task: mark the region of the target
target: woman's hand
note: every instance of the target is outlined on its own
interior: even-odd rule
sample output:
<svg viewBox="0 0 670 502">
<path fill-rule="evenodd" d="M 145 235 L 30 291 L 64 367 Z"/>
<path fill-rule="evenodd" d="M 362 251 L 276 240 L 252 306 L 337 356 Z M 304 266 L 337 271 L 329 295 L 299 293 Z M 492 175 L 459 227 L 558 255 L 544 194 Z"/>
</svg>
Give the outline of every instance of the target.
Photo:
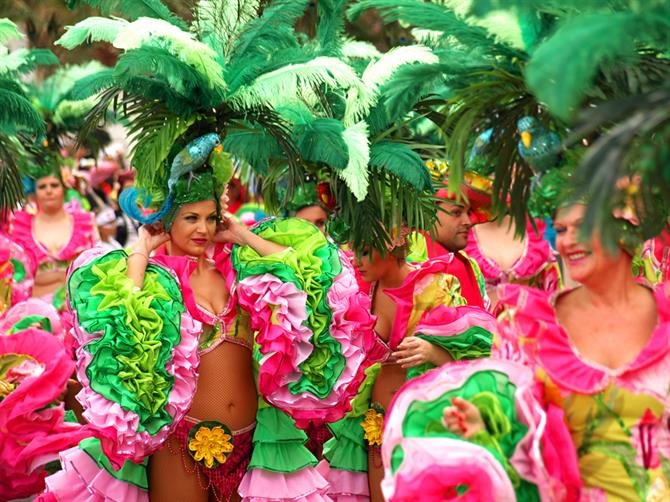
<svg viewBox="0 0 670 502">
<path fill-rule="evenodd" d="M 394 360 L 404 369 L 418 366 L 425 363 L 431 363 L 438 366 L 450 359 L 445 351 L 430 342 L 414 336 L 410 336 L 403 339 L 398 346 L 398 350 L 393 353 Z"/>
<path fill-rule="evenodd" d="M 445 408 L 443 412 L 443 424 L 450 432 L 468 439 L 486 428 L 478 408 L 467 400 L 456 397 L 452 399 L 452 406 Z"/>
<path fill-rule="evenodd" d="M 154 224 L 150 225 L 145 225 L 141 226 L 138 232 L 138 238 L 132 250 L 140 254 L 145 254 L 148 258 L 153 251 L 165 243 L 170 240 L 170 235 L 166 233 L 160 224 Z"/>
<path fill-rule="evenodd" d="M 229 242 L 234 244 L 243 245 L 248 244 L 248 234 L 252 234 L 245 226 L 228 216 L 224 215 L 222 221 L 217 228 L 217 232 L 214 237 L 214 242 L 225 243 Z"/>
</svg>

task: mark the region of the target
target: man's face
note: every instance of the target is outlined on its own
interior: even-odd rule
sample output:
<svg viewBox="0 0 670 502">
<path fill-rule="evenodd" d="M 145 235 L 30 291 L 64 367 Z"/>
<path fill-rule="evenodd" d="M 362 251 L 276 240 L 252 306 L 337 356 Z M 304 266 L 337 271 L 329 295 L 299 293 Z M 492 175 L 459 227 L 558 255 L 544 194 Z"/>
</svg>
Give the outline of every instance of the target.
<svg viewBox="0 0 670 502">
<path fill-rule="evenodd" d="M 466 247 L 469 232 L 472 226 L 469 206 L 464 202 L 457 203 L 455 202 L 444 201 L 439 204 L 438 217 L 436 228 L 437 241 L 447 249 L 452 252 L 460 251 Z"/>
</svg>

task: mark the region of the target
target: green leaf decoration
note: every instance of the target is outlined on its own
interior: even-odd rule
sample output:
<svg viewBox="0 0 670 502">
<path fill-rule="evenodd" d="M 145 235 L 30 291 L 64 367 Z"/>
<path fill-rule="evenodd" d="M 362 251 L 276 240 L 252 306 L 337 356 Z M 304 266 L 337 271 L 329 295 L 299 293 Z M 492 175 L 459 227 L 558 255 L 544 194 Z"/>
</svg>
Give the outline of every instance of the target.
<svg viewBox="0 0 670 502">
<path fill-rule="evenodd" d="M 89 17 L 72 26 L 67 27 L 65 34 L 56 40 L 55 44 L 60 45 L 69 50 L 73 49 L 81 44 L 102 41 L 113 43 L 121 29 L 127 27 L 130 23 L 123 19 L 112 19 L 100 17 Z"/>
<path fill-rule="evenodd" d="M 635 35 L 640 26 L 635 23 L 635 16 L 630 13 L 613 13 L 585 15 L 569 20 L 555 35 L 536 50 L 526 69 L 526 77 L 529 87 L 537 96 L 540 101 L 546 103 L 552 112 L 564 120 L 570 119 L 588 91 L 592 89 L 596 75 L 600 67 L 635 56 Z"/>
<path fill-rule="evenodd" d="M 436 3 L 430 3 L 419 0 L 361 0 L 350 7 L 347 14 L 350 20 L 356 20 L 364 11 L 375 8 L 386 22 L 400 21 L 424 29 L 442 32 L 460 42 L 463 46 L 508 55 L 514 54 L 515 51 L 504 45 L 497 42 L 485 28 L 470 24 L 447 7 Z"/>
<path fill-rule="evenodd" d="M 332 56 L 338 56 L 340 52 L 343 40 L 344 26 L 344 11 L 348 0 L 321 0 L 317 5 L 318 18 L 317 31 L 316 35 L 323 55 Z"/>
<path fill-rule="evenodd" d="M 3 44 L 9 40 L 22 39 L 24 35 L 19 31 L 15 23 L 7 18 L 0 18 L 0 44 Z"/>
<path fill-rule="evenodd" d="M 174 14 L 159 0 L 68 0 L 68 7 L 73 10 L 83 2 L 98 10 L 104 15 L 119 15 L 132 21 L 142 17 L 149 17 L 159 19 L 175 25 L 182 29 L 187 29 L 185 22 Z"/>
<path fill-rule="evenodd" d="M 248 23 L 257 17 L 260 6 L 260 0 L 199 0 L 194 12 L 194 26 L 200 35 L 200 39 L 221 54 L 223 62 L 227 59 L 240 33 Z"/>
<path fill-rule="evenodd" d="M 372 145 L 370 155 L 370 164 L 374 167 L 388 171 L 407 183 L 411 186 L 418 192 L 420 192 L 432 189 L 432 182 L 430 173 L 420 156 L 405 144 L 388 141 L 382 141 L 382 142 Z"/>
<path fill-rule="evenodd" d="M 16 139 L 0 133 L 0 221 L 5 222 L 11 211 L 17 208 L 24 198 L 23 186 L 22 184 L 21 173 L 15 159 L 19 159 L 25 156 L 26 153 Z"/>
<path fill-rule="evenodd" d="M 303 158 L 308 162 L 321 163 L 325 164 L 337 170 L 341 170 L 347 167 L 349 159 L 348 147 L 343 138 L 344 127 L 339 120 L 325 118 L 321 119 L 317 119 L 307 124 L 298 127 L 296 131 L 296 144 Z"/>
<path fill-rule="evenodd" d="M 105 89 L 110 87 L 115 84 L 114 76 L 116 72 L 112 69 L 105 69 L 87 76 L 77 81 L 71 91 L 72 98 L 78 100 L 85 99 L 94 95 Z"/>
<path fill-rule="evenodd" d="M 231 153 L 236 157 L 242 159 L 247 163 L 259 174 L 268 174 L 270 157 L 277 155 L 281 152 L 279 145 L 269 133 L 260 128 L 251 126 L 247 128 L 235 127 L 230 129 L 223 141 L 223 149 Z"/>
<path fill-rule="evenodd" d="M 19 93 L 13 88 L 8 88 L 6 79 L 0 82 L 0 128 L 7 128 L 10 124 L 21 125 L 28 128 L 37 133 L 44 133 L 44 123 L 41 116 L 37 112 L 25 96 Z"/>
<path fill-rule="evenodd" d="M 298 46 L 295 37 L 293 27 L 298 18 L 302 16 L 307 5 L 307 0 L 280 0 L 271 3 L 264 11 L 262 16 L 249 22 L 242 31 L 230 55 L 231 65 L 238 61 L 242 66 L 257 57 L 264 58 L 285 47 Z"/>
<path fill-rule="evenodd" d="M 345 129 L 342 134 L 343 139 L 347 146 L 349 159 L 346 168 L 337 174 L 343 179 L 358 202 L 364 200 L 367 194 L 369 182 L 368 166 L 370 158 L 370 146 L 368 138 L 368 130 L 366 122 L 361 122 Z"/>
</svg>

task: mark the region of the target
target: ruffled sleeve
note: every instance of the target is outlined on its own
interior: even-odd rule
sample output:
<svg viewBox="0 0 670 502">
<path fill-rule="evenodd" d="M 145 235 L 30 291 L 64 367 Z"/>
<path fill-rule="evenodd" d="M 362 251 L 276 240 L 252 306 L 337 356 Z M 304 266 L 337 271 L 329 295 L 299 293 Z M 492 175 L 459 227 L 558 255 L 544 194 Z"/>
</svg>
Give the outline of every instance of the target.
<svg viewBox="0 0 670 502">
<path fill-rule="evenodd" d="M 38 265 L 47 257 L 43 251 L 34 241 L 32 233 L 32 221 L 33 215 L 25 211 L 14 211 L 11 225 L 12 239 L 22 247 L 25 251 L 25 255 L 31 275 L 35 275 Z"/>
<path fill-rule="evenodd" d="M 63 404 L 54 404 L 65 387 L 74 367 L 62 344 L 51 334 L 35 328 L 28 328 L 12 334 L 0 333 L 0 423 L 0 480 L 0 499 L 7 500 L 31 496 L 43 489 L 47 464 L 57 459 L 59 451 L 74 446 L 82 439 L 90 435 L 87 427 L 66 422 Z"/>
<path fill-rule="evenodd" d="M 439 305 L 438 307 L 427 312 L 417 326 L 415 336 L 424 339 L 448 352 L 452 360 L 475 359 L 490 356 L 493 337 L 496 330 L 496 321 L 494 317 L 482 308 L 468 306 L 450 307 Z M 420 366 L 408 369 L 407 378 L 410 379 L 436 367 L 428 362 Z"/>
<path fill-rule="evenodd" d="M 382 448 L 385 475 L 382 487 L 386 499 L 439 498 L 441 494 L 460 494 L 465 487 L 472 499 L 497 501 L 516 500 L 540 500 L 540 494 L 554 494 L 562 499 L 568 489 L 579 483 L 578 479 L 558 479 L 547 469 L 542 451 L 542 438 L 546 430 L 546 414 L 534 394 L 533 374 L 528 368 L 509 362 L 484 359 L 452 364 L 414 379 L 404 385 L 397 394 L 386 418 Z M 451 433 L 444 427 L 442 420 L 444 408 L 451 406 L 453 397 L 468 399 L 480 409 L 486 429 L 468 440 Z M 566 451 L 566 462 L 571 453 Z"/>
<path fill-rule="evenodd" d="M 256 226 L 253 231 L 262 237 L 288 247 L 284 252 L 262 257 L 249 247 L 234 247 L 232 261 L 238 281 L 236 288 L 239 303 L 250 315 L 259 357 L 258 385 L 260 393 L 268 402 L 289 414 L 301 428 L 311 422 L 333 422 L 343 417 L 364 376 L 364 370 L 373 363 L 369 355 L 377 340 L 373 330 L 374 318 L 370 315 L 370 298 L 359 291 L 353 270 L 347 258 L 312 225 L 299 219 L 269 219 Z"/>
<path fill-rule="evenodd" d="M 10 262 L 11 266 L 11 301 L 12 305 L 30 298 L 34 281 L 34 261 L 30 258 L 30 254 L 19 244 L 3 234 L 0 234 L 0 250 L 4 256 L 0 261 L 0 263 Z"/>
<path fill-rule="evenodd" d="M 99 241 L 96 231 L 95 219 L 93 213 L 85 211 L 78 205 L 72 204 L 72 205 L 67 204 L 65 209 L 73 217 L 73 233 L 68 243 L 58 254 L 58 258 L 65 261 L 69 261 L 73 259 L 85 250 L 95 247 Z"/>
<path fill-rule="evenodd" d="M 99 248 L 82 253 L 74 263 L 67 283 L 69 303 L 74 316 L 74 334 L 77 340 L 77 374 L 84 390 L 77 396 L 85 409 L 84 415 L 100 440 L 103 452 L 117 468 L 127 459 L 138 462 L 157 450 L 189 409 L 195 389 L 197 374 L 197 346 L 201 325 L 192 319 L 184 305 L 178 282 L 171 271 L 154 263 L 148 264 L 143 289 L 137 290 L 126 275 L 127 255 L 121 250 L 103 254 Z"/>
</svg>

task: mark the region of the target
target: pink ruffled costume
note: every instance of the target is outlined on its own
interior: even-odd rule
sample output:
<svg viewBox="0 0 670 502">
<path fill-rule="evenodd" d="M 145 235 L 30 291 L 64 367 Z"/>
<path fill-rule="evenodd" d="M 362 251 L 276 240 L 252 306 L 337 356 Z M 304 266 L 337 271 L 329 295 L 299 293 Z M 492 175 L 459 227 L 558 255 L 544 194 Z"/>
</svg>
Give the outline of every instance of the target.
<svg viewBox="0 0 670 502">
<path fill-rule="evenodd" d="M 40 271 L 51 270 L 66 270 L 70 264 L 80 253 L 97 245 L 98 240 L 96 232 L 94 215 L 82 209 L 78 202 L 71 201 L 64 205 L 65 210 L 71 217 L 73 222 L 72 233 L 68 242 L 56 253 L 51 252 L 40 243 L 35 236 L 33 229 L 34 215 L 26 211 L 15 211 L 11 225 L 12 238 L 26 251 L 31 263 L 31 274 L 35 277 Z M 43 299 L 48 302 L 52 301 L 52 295 L 47 295 Z"/>
<path fill-rule="evenodd" d="M 534 229 L 530 221 L 527 225 L 523 253 L 509 270 L 502 270 L 497 262 L 485 256 L 478 241 L 475 230 L 471 231 L 465 251 L 473 259 L 477 262 L 486 281 L 487 289 L 493 288 L 500 284 L 514 283 L 538 288 L 545 291 L 553 292 L 561 287 L 561 276 L 555 253 L 548 242 L 543 238 L 545 223 L 536 219 L 537 230 Z"/>
<path fill-rule="evenodd" d="M 601 366 L 582 357 L 571 343 L 569 336 L 557 320 L 554 308 L 555 297 L 548 293 L 518 286 L 507 286 L 502 289 L 500 299 L 507 309 L 501 318 L 501 335 L 497 351 L 504 357 L 513 358 L 530 366 L 543 386 L 545 402 L 562 410 L 577 453 L 579 469 L 584 486 L 581 500 L 634 500 L 651 501 L 670 500 L 669 474 L 670 460 L 670 440 L 668 402 L 670 395 L 670 303 L 662 284 L 654 292 L 658 313 L 658 323 L 648 343 L 632 362 L 616 370 Z M 560 462 L 565 462 L 567 451 L 559 451 Z"/>
<path fill-rule="evenodd" d="M 0 334 L 0 382 L 4 388 L 0 390 L 0 468 L 0 499 L 5 500 L 30 496 L 44 489 L 44 479 L 47 475 L 46 464 L 56 460 L 60 451 L 71 447 L 90 434 L 87 428 L 75 423 L 64 422 L 64 404 L 55 404 L 65 388 L 67 382 L 74 369 L 74 365 L 61 344 L 52 334 L 32 327 L 10 335 Z"/>
</svg>

